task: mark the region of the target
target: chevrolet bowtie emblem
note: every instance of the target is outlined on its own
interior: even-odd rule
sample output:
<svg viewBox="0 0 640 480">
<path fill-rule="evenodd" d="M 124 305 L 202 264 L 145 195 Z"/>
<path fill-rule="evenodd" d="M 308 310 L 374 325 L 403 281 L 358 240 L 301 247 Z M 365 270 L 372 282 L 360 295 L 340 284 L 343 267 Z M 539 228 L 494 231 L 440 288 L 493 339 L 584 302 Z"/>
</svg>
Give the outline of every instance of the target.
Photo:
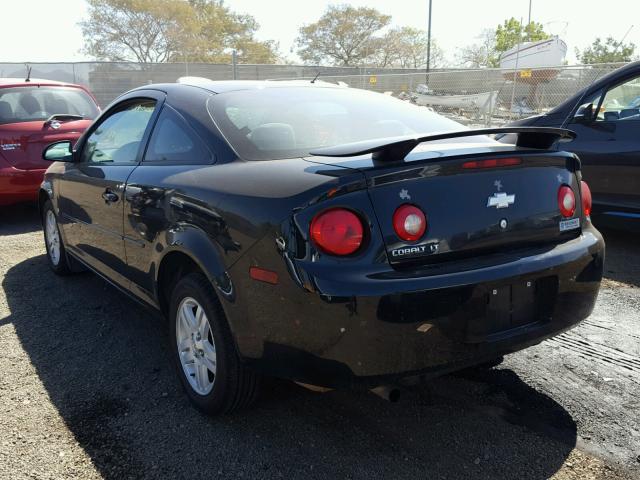
<svg viewBox="0 0 640 480">
<path fill-rule="evenodd" d="M 506 208 L 515 202 L 515 195 L 509 195 L 504 192 L 497 192 L 488 198 L 487 207 L 496 207 L 497 209 Z"/>
</svg>

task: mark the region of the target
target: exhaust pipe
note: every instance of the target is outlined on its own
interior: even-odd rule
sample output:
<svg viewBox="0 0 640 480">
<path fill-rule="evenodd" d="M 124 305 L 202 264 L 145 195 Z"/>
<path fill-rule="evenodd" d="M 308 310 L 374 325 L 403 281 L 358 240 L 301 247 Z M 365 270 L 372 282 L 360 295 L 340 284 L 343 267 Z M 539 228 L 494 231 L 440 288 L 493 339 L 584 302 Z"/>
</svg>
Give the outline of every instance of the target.
<svg viewBox="0 0 640 480">
<path fill-rule="evenodd" d="M 382 385 L 369 390 L 373 393 L 383 399 L 392 403 L 394 403 L 398 401 L 400 397 L 401 391 L 398 387 L 390 385 Z"/>
</svg>

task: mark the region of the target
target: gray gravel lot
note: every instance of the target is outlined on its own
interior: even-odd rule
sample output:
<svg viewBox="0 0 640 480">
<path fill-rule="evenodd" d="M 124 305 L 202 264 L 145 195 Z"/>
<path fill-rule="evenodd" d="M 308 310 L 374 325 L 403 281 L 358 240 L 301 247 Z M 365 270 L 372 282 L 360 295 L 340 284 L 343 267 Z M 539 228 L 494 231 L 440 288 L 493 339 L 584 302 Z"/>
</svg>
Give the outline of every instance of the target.
<svg viewBox="0 0 640 480">
<path fill-rule="evenodd" d="M 166 349 L 166 333 L 161 320 L 89 273 L 60 279 L 48 270 L 36 212 L 31 208 L 0 210 L 0 479 L 39 478 L 308 478 L 519 478 L 528 479 L 639 478 L 640 469 L 640 236 L 604 231 L 608 245 L 607 276 L 594 314 L 576 329 L 506 359 L 500 368 L 447 376 L 405 391 L 397 404 L 390 404 L 370 394 L 358 392 L 313 393 L 286 381 L 267 381 L 260 399 L 253 409 L 222 418 L 206 418 L 190 407 L 173 372 Z"/>
</svg>

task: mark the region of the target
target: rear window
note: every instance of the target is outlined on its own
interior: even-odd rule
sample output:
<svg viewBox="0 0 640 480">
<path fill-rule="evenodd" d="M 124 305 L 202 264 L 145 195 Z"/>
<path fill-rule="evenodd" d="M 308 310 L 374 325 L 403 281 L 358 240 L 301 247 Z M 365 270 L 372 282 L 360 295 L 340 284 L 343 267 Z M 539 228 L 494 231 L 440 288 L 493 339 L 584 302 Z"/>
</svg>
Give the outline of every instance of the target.
<svg viewBox="0 0 640 480">
<path fill-rule="evenodd" d="M 68 114 L 79 115 L 87 119 L 95 119 L 99 112 L 97 106 L 91 97 L 82 89 L 73 87 L 30 86 L 28 87 L 0 88 L 0 124 L 47 120 L 53 114 Z"/>
<path fill-rule="evenodd" d="M 307 156 L 312 149 L 366 140 L 420 133 L 428 133 L 465 129 L 462 125 L 439 115 L 427 109 L 383 94 L 348 88 L 294 87 L 271 87 L 262 89 L 228 92 L 213 96 L 208 106 L 211 117 L 241 158 L 252 160 L 266 160 Z"/>
</svg>

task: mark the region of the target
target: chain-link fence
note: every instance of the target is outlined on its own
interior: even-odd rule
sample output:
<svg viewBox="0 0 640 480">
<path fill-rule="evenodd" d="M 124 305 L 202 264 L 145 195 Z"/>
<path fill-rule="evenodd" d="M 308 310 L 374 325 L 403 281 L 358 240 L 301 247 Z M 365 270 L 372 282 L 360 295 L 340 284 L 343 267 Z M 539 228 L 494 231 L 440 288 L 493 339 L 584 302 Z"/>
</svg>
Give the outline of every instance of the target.
<svg viewBox="0 0 640 480">
<path fill-rule="evenodd" d="M 434 71 L 427 74 L 423 72 L 399 73 L 369 73 L 365 75 L 334 75 L 320 77 L 325 81 L 345 83 L 351 87 L 362 88 L 392 95 L 432 109 L 463 124 L 478 126 L 499 126 L 516 119 L 547 111 L 589 85 L 599 78 L 624 64 L 598 64 L 522 70 L 484 69 L 449 70 Z"/>
<path fill-rule="evenodd" d="M 31 63 L 31 77 L 78 83 L 87 86 L 93 93 L 101 106 L 105 106 L 120 94 L 137 86 L 154 83 L 174 82 L 181 76 L 199 76 L 217 80 L 241 79 L 246 80 L 311 79 L 319 73 L 322 81 L 343 82 L 351 87 L 368 89 L 397 96 L 435 110 L 464 124 L 497 126 L 517 118 L 547 111 L 600 77 L 622 64 L 563 66 L 552 68 L 519 70 L 483 69 L 439 70 L 428 73 L 418 69 L 389 69 L 362 67 L 330 67 L 287 65 L 250 65 L 171 63 L 149 64 L 102 62 L 82 62 L 78 63 Z M 0 63 L 0 77 L 25 77 L 27 65 L 19 63 Z"/>
<path fill-rule="evenodd" d="M 322 76 L 360 76 L 364 78 L 369 75 L 420 72 L 416 70 L 348 67 L 305 66 L 295 65 L 244 65 L 193 63 L 167 63 L 145 64 L 129 62 L 79 62 L 77 63 L 28 63 L 31 69 L 31 77 L 82 84 L 90 89 L 103 108 L 119 95 L 135 87 L 155 83 L 171 83 L 184 76 L 198 76 L 216 80 L 252 80 L 312 78 L 318 73 Z M 0 77 L 25 78 L 27 70 L 27 63 L 0 63 Z"/>
</svg>

